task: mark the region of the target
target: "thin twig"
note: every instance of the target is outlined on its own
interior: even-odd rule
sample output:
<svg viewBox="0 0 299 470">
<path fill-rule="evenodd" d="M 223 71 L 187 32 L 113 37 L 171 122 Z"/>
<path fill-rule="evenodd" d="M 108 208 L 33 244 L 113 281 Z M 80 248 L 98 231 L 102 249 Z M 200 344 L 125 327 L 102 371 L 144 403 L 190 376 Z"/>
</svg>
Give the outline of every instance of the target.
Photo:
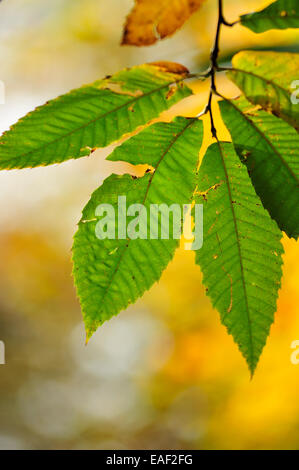
<svg viewBox="0 0 299 470">
<path fill-rule="evenodd" d="M 220 69 L 218 65 L 218 58 L 220 50 L 220 46 L 219 45 L 220 41 L 221 29 L 222 25 L 232 27 L 237 22 L 231 23 L 227 22 L 223 14 L 223 5 L 222 0 L 218 0 L 218 18 L 215 38 L 213 47 L 211 51 L 210 58 L 210 66 L 205 76 L 210 76 L 211 83 L 209 96 L 208 103 L 206 107 L 202 112 L 197 115 L 197 117 L 200 117 L 208 113 L 209 113 L 211 122 L 211 131 L 213 138 L 218 140 L 217 136 L 217 132 L 214 120 L 212 109 L 212 102 L 213 94 L 217 95 L 216 78 L 216 74 Z"/>
</svg>

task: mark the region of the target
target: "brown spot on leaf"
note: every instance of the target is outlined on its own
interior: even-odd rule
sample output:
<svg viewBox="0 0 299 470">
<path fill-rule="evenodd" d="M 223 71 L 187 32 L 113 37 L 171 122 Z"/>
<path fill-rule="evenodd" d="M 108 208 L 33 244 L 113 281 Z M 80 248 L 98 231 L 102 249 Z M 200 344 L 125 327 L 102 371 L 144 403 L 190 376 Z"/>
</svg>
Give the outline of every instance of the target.
<svg viewBox="0 0 299 470">
<path fill-rule="evenodd" d="M 142 91 L 137 89 L 138 90 L 131 91 L 133 90 L 128 90 L 122 87 L 122 83 L 118 82 L 107 81 L 104 88 L 103 89 L 109 90 L 115 93 L 120 94 L 126 95 L 134 97 L 139 97 L 143 95 L 143 93 Z"/>
<path fill-rule="evenodd" d="M 170 73 L 181 74 L 183 75 L 189 73 L 189 70 L 185 66 L 175 62 L 167 61 L 155 61 L 157 62 L 152 62 L 148 65 L 152 65 L 160 69 L 161 71 Z"/>
</svg>

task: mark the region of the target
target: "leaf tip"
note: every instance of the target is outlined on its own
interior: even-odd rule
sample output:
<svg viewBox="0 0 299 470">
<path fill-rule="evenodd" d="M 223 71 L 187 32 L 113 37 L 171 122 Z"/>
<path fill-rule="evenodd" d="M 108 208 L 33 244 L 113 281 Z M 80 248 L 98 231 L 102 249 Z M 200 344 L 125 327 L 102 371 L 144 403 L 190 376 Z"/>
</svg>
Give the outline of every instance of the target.
<svg viewBox="0 0 299 470">
<path fill-rule="evenodd" d="M 254 363 L 248 363 L 248 367 L 250 376 L 250 381 L 252 381 L 253 380 L 257 365 L 257 363 L 253 364 Z"/>
<path fill-rule="evenodd" d="M 86 335 L 85 346 L 87 346 L 88 345 L 91 338 L 95 332 L 95 329 L 93 329 L 86 327 L 85 330 Z"/>
</svg>

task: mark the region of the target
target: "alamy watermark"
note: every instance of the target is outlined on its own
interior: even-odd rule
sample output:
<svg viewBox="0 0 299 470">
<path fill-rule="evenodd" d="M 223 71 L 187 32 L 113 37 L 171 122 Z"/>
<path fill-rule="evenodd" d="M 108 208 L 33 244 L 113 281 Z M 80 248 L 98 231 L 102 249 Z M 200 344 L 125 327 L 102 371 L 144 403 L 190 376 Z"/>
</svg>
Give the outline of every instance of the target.
<svg viewBox="0 0 299 470">
<path fill-rule="evenodd" d="M 4 365 L 5 363 L 5 345 L 3 341 L 0 341 L 0 365 Z"/>
<path fill-rule="evenodd" d="M 291 353 L 290 360 L 292 364 L 297 365 L 299 364 L 299 340 L 293 340 L 291 344 L 291 349 L 295 350 Z"/>
<path fill-rule="evenodd" d="M 295 90 L 291 95 L 291 103 L 295 105 L 299 103 L 299 80 L 294 80 L 291 84 L 291 89 L 294 90 Z"/>
<path fill-rule="evenodd" d="M 183 234 L 185 240 L 184 245 L 184 250 L 197 250 L 201 248 L 203 243 L 203 208 L 202 204 L 196 204 L 192 206 L 191 204 L 173 204 L 169 206 L 166 204 L 150 204 L 148 208 L 142 204 L 132 204 L 127 207 L 127 203 L 126 196 L 118 196 L 117 212 L 113 204 L 103 203 L 97 206 L 95 213 L 96 218 L 91 220 L 97 220 L 95 231 L 96 237 L 101 240 L 108 239 L 132 239 L 130 240 L 140 239 L 160 240 L 180 239 Z M 193 218 L 192 223 L 191 210 Z M 82 222 L 90 222 L 86 220 Z"/>
</svg>

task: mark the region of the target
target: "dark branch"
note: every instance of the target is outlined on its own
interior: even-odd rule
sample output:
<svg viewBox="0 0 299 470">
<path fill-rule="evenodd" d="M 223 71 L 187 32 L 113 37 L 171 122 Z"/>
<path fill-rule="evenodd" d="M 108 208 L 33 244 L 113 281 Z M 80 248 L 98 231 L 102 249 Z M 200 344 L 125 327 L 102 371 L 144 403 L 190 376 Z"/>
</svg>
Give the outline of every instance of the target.
<svg viewBox="0 0 299 470">
<path fill-rule="evenodd" d="M 222 0 L 218 0 L 218 18 L 215 38 L 213 47 L 211 51 L 210 59 L 210 63 L 209 74 L 211 78 L 211 82 L 210 93 L 208 103 L 204 113 L 209 113 L 211 121 L 211 131 L 214 138 L 218 140 L 217 137 L 217 133 L 214 121 L 212 110 L 212 100 L 213 94 L 217 94 L 216 81 L 216 73 L 219 69 L 218 64 L 218 58 L 220 50 L 219 42 L 220 42 L 221 29 L 222 25 L 230 26 L 230 27 L 234 25 L 234 23 L 228 23 L 225 19 L 223 13 L 223 5 Z"/>
</svg>

